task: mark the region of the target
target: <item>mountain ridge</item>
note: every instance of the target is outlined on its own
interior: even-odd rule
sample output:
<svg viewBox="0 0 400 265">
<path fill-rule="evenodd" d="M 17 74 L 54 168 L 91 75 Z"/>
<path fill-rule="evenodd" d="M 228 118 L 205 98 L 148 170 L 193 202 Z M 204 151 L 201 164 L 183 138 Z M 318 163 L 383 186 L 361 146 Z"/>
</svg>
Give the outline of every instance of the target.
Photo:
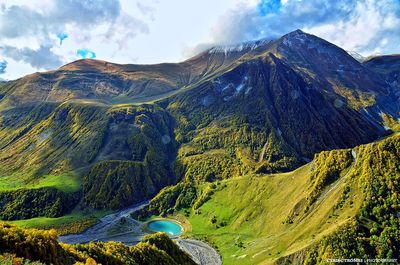
<svg viewBox="0 0 400 265">
<path fill-rule="evenodd" d="M 224 260 L 237 261 L 247 256 L 257 262 L 285 262 L 307 260 L 313 264 L 321 261 L 320 255 L 332 255 L 326 247 L 343 254 L 323 238 L 351 219 L 355 222 L 344 228 L 346 248 L 355 251 L 349 239 L 355 232 L 368 241 L 354 241 L 374 253 L 390 253 L 374 239 L 385 240 L 385 235 L 394 236 L 386 222 L 396 209 L 397 197 L 392 194 L 397 182 L 398 134 L 386 137 L 399 129 L 400 102 L 400 57 L 381 57 L 360 63 L 341 48 L 320 38 L 298 30 L 273 41 L 263 40 L 232 47 L 210 49 L 180 63 L 148 65 L 120 65 L 98 60 L 78 60 L 51 72 L 33 74 L 20 79 L 0 84 L 0 198 L 1 219 L 12 220 L 51 217 L 56 224 L 61 217 L 86 218 L 79 223 L 63 223 L 63 229 L 75 233 L 93 223 L 94 217 L 88 217 L 87 213 L 103 210 L 117 210 L 142 201 L 154 198 L 140 216 L 159 215 L 186 216 L 192 224 L 192 235 L 213 239 L 223 254 Z M 387 208 L 380 208 L 378 203 L 385 195 Z M 316 243 L 318 253 L 304 247 Z M 332 237 L 333 242 L 341 241 L 340 234 Z M 361 248 L 354 253 L 366 255 Z M 364 174 L 363 167 L 374 175 Z M 305 248 L 312 256 L 304 256 Z"/>
</svg>

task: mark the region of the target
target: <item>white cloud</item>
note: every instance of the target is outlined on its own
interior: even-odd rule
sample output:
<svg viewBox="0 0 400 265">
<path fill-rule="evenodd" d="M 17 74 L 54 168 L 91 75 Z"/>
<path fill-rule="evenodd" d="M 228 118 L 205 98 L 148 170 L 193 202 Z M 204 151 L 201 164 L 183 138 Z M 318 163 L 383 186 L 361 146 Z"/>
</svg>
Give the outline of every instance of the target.
<svg viewBox="0 0 400 265">
<path fill-rule="evenodd" d="M 284 1 L 274 0 L 260 0 L 264 7 L 269 7 L 267 14 L 261 14 L 257 4 L 242 4 L 226 12 L 212 29 L 210 33 L 212 44 L 226 43 L 230 44 L 263 38 L 276 38 L 298 28 L 326 39 L 348 50 L 352 50 L 367 55 L 371 53 L 400 53 L 400 1 L 396 0 L 340 0 L 332 1 L 310 0 L 288 0 Z M 391 41 L 382 42 L 383 38 Z M 200 47 L 207 46 L 203 42 Z M 280 5 L 280 9 L 275 7 Z"/>
<path fill-rule="evenodd" d="M 374 53 L 387 53 L 400 52 L 400 17 L 396 15 L 396 8 L 398 13 L 400 4 L 390 0 L 383 0 L 377 1 L 367 0 L 358 2 L 355 9 L 347 19 L 341 19 L 333 23 L 314 26 L 304 28 L 304 30 L 328 40 L 348 50 L 355 51 L 365 56 Z M 397 48 L 392 46 L 393 43 L 397 43 Z M 388 39 L 392 40 L 389 43 Z"/>
<path fill-rule="evenodd" d="M 38 49 L 24 48 L 20 49 L 10 46 L 6 46 L 0 47 L 0 52 L 8 58 L 12 58 L 15 61 L 24 62 L 30 65 L 35 68 L 40 69 L 51 69 L 59 66 L 63 63 L 58 56 L 52 52 L 52 47 L 47 45 L 38 47 L 40 48 Z"/>
<path fill-rule="evenodd" d="M 298 28 L 322 37 L 346 49 L 356 51 L 362 54 L 400 52 L 400 2 L 395 0 L 226 0 L 167 0 L 147 0 L 146 2 L 138 0 L 33 0 L 0 0 L 0 48 L 0 59 L 8 61 L 6 73 L 0 74 L 2 78 L 14 78 L 38 70 L 48 70 L 77 59 L 77 49 L 85 49 L 93 51 L 98 59 L 120 63 L 153 63 L 179 61 L 212 45 L 229 44 L 263 38 L 275 38 Z M 60 46 L 59 33 L 69 34 Z M 40 63 L 36 60 L 38 56 L 45 61 Z M 260 13 L 259 6 L 261 1 L 263 9 Z M 18 57 L 18 52 L 25 56 Z"/>
<path fill-rule="evenodd" d="M 102 49 L 105 43 L 110 43 L 114 50 L 119 49 L 113 44 L 118 44 L 120 49 L 124 47 L 125 43 L 139 34 L 144 34 L 148 33 L 147 23 L 128 14 L 122 10 L 119 0 L 58 0 L 34 1 L 4 1 L 0 2 L 0 57 L 8 58 L 18 62 L 27 64 L 36 69 L 54 69 L 65 63 L 78 59 L 77 49 Z M 11 72 L 16 69 L 10 66 L 6 73 L 14 78 L 27 73 L 22 71 Z M 65 39 L 61 47 L 59 33 L 67 34 L 69 38 Z M 110 52 L 110 45 L 103 50 Z"/>
<path fill-rule="evenodd" d="M 0 30 L 0 47 L 14 47 L 19 50 L 27 49 L 36 50 L 43 46 L 51 47 L 49 56 L 57 56 L 63 64 L 78 59 L 76 53 L 78 49 L 87 49 L 95 52 L 98 59 L 121 63 L 154 63 L 166 61 L 178 61 L 184 59 L 183 51 L 185 47 L 192 46 L 209 39 L 208 31 L 225 11 L 243 0 L 221 0 L 217 1 L 207 0 L 202 1 L 192 0 L 170 0 L 166 1 L 154 0 L 149 0 L 145 2 L 138 0 L 47 0 L 41 1 L 19 0 L 0 0 Z M 8 78 L 15 78 L 41 68 L 33 68 L 24 61 L 18 62 L 26 66 L 18 68 L 14 66 L 15 60 L 10 60 L 8 71 L 1 77 Z M 68 34 L 68 38 L 63 41 L 61 46 L 57 36 L 60 32 Z M 6 18 L 8 19 L 6 24 L 1 23 Z M 48 63 L 44 69 L 50 69 Z M 0 59 L 4 56 L 0 52 Z"/>
</svg>

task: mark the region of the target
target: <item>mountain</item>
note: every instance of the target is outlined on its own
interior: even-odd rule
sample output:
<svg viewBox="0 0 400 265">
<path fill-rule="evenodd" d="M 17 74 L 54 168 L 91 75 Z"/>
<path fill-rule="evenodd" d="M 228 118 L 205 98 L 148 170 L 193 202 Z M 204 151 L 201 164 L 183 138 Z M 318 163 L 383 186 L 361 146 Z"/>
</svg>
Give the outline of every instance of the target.
<svg viewBox="0 0 400 265">
<path fill-rule="evenodd" d="M 399 85 L 397 84 L 400 79 L 400 55 L 386 55 L 384 56 L 378 56 L 370 58 L 364 62 L 364 65 L 374 71 L 378 73 L 382 74 L 386 77 L 386 81 L 390 82 L 394 82 L 396 83 L 391 85 Z"/>
<path fill-rule="evenodd" d="M 217 247 L 223 258 L 225 264 L 325 264 L 326 259 L 369 259 L 374 258 L 389 259 L 400 258 L 399 229 L 400 225 L 398 199 L 400 172 L 400 136 L 398 133 L 383 140 L 349 149 L 326 151 L 317 154 L 311 162 L 289 173 L 262 175 L 249 174 L 241 177 L 210 183 L 203 183 L 196 185 L 191 182 L 183 182 L 173 187 L 166 188 L 153 199 L 148 207 L 135 214 L 135 218 L 142 218 L 153 214 L 184 216 L 192 225 L 189 236 L 202 239 Z"/>
<path fill-rule="evenodd" d="M 363 63 L 364 66 L 377 73 L 381 75 L 384 79 L 385 85 L 384 85 L 387 89 L 386 96 L 380 98 L 380 105 L 385 106 L 384 112 L 388 112 L 393 114 L 400 113 L 400 108 L 399 104 L 400 100 L 400 55 L 387 55 L 385 56 L 378 56 L 370 58 Z"/>
<path fill-rule="evenodd" d="M 351 147 L 372 141 L 387 134 L 380 114 L 384 112 L 396 117 L 399 104 L 388 93 L 396 87 L 388 86 L 384 76 L 352 58 L 347 52 L 324 40 L 298 30 L 273 41 L 261 41 L 229 47 L 214 47 L 182 63 L 150 65 L 120 65 L 94 60 L 79 60 L 54 71 L 34 74 L 1 85 L 0 173 L 6 181 L 3 188 L 7 193 L 12 189 L 39 187 L 49 188 L 48 181 L 59 182 L 63 177 L 75 179 L 73 191 L 84 198 L 84 204 L 97 208 L 119 208 L 153 196 L 163 187 L 175 183 L 182 178 L 189 178 L 199 182 L 223 179 L 251 172 L 267 173 L 291 170 L 309 161 L 315 153 L 325 150 Z M 23 202 L 17 208 L 24 208 Z"/>
<path fill-rule="evenodd" d="M 255 186 L 252 193 L 245 196 L 250 200 L 263 199 L 253 210 L 258 213 L 271 203 L 292 211 L 270 222 L 298 222 L 297 216 L 307 218 L 314 206 L 317 212 L 320 206 L 315 204 L 324 189 L 349 170 L 354 158 L 348 149 L 385 138 L 395 130 L 400 110 L 398 56 L 386 56 L 373 58 L 360 63 L 342 49 L 318 37 L 296 30 L 276 40 L 262 40 L 235 45 L 215 47 L 183 62 L 152 65 L 120 65 L 97 60 L 86 59 L 73 62 L 53 71 L 34 74 L 0 84 L 0 220 L 18 220 L 44 216 L 56 218 L 72 212 L 93 209 L 120 209 L 155 197 L 152 204 L 137 215 L 187 213 L 194 223 L 217 213 L 208 212 L 206 216 L 193 217 L 195 196 L 201 197 L 195 208 L 211 198 L 221 198 L 211 186 L 224 182 L 229 188 L 229 196 L 241 198 L 247 187 Z M 230 219 L 253 220 L 258 227 L 264 222 L 245 210 L 238 202 Z M 296 183 L 286 179 L 276 183 L 269 183 L 268 175 L 299 177 Z M 291 191 L 285 187 L 298 187 L 296 198 L 284 201 Z M 299 167 L 311 169 L 300 176 L 292 172 Z M 243 229 L 240 223 L 229 223 L 230 229 Z M 314 231 L 322 224 L 320 220 L 307 230 Z M 235 180 L 244 176 L 253 176 L 242 183 Z M 323 167 L 324 162 L 332 166 L 332 174 Z M 321 166 L 321 173 L 311 170 L 316 164 Z M 347 211 L 337 219 L 345 222 Z M 285 254 L 295 253 L 294 249 L 286 248 Z M 355 208 L 348 211 L 353 216 L 358 215 Z M 259 231 L 259 236 L 269 236 L 265 231 Z M 330 226 L 320 226 L 330 231 L 334 229 Z M 269 202 L 269 195 L 277 198 Z M 325 235 L 325 231 L 318 231 L 318 235 Z M 362 203 L 360 194 L 356 203 Z M 330 151 L 334 149 L 343 149 L 347 151 Z M 336 159 L 336 152 L 342 154 Z M 210 203 L 208 207 L 218 207 Z"/>
</svg>

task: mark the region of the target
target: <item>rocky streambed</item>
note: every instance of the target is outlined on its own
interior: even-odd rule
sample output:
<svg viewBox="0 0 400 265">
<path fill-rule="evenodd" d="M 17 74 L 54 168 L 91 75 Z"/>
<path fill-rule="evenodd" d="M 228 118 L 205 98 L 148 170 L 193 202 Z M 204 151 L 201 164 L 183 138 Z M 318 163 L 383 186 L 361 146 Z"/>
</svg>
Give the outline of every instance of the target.
<svg viewBox="0 0 400 265">
<path fill-rule="evenodd" d="M 91 241 L 101 241 L 105 242 L 110 241 L 114 241 L 123 243 L 127 245 L 134 245 L 138 243 L 144 235 L 148 234 L 144 228 L 143 230 L 144 223 L 134 219 L 131 217 L 131 213 L 141 209 L 150 203 L 147 201 L 132 206 L 114 213 L 105 216 L 100 219 L 99 222 L 82 233 L 66 235 L 58 237 L 60 242 L 72 244 L 79 243 L 87 243 Z M 195 262 L 201 265 L 218 265 L 223 263 L 220 256 L 216 250 L 207 244 L 198 240 L 175 237 L 174 240 L 180 248 L 189 254 Z"/>
</svg>

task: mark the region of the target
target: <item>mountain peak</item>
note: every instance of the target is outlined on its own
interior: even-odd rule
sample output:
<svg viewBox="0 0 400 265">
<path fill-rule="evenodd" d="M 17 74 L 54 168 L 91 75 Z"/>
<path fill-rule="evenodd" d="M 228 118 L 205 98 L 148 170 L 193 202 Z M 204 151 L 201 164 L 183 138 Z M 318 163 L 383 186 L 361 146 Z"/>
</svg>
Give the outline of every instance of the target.
<svg viewBox="0 0 400 265">
<path fill-rule="evenodd" d="M 286 34 L 287 35 L 304 35 L 304 34 L 308 35 L 308 34 L 300 29 L 297 29 L 293 31 Z"/>
<path fill-rule="evenodd" d="M 94 59 L 79 59 L 66 64 L 60 67 L 59 69 L 64 70 L 72 70 L 70 69 L 76 70 L 76 68 L 80 68 L 86 66 L 84 67 L 91 66 L 95 66 L 105 64 L 106 62 L 100 60 Z"/>
<path fill-rule="evenodd" d="M 290 40 L 288 41 L 294 40 L 292 41 L 299 40 L 303 42 L 305 42 L 304 41 L 314 37 L 315 39 L 315 36 L 307 33 L 299 29 L 298 29 L 294 31 L 293 31 L 282 36 L 280 39 L 285 40 Z"/>
<path fill-rule="evenodd" d="M 210 48 L 207 52 L 211 54 L 220 53 L 224 53 L 226 54 L 234 52 L 244 52 L 248 51 L 253 50 L 259 47 L 267 44 L 273 41 L 270 39 L 265 38 L 265 39 L 256 40 L 252 41 L 248 41 L 240 43 L 224 45 L 220 45 Z"/>
</svg>

